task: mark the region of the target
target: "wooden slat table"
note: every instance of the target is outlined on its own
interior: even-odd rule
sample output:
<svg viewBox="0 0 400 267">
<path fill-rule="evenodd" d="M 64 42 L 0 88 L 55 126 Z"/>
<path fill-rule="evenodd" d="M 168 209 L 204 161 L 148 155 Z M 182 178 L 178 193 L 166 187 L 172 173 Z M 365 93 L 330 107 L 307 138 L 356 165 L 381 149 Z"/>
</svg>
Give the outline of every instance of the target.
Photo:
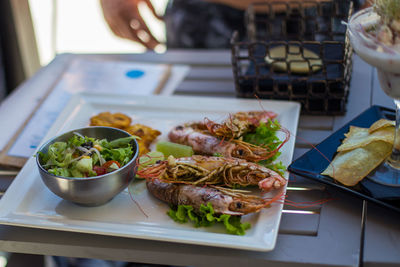
<svg viewBox="0 0 400 267">
<path fill-rule="evenodd" d="M 136 239 L 7 226 L 0 226 L 0 251 L 62 256 L 94 258 L 113 260 L 176 265 L 205 266 L 265 266 L 269 264 L 276 266 L 360 266 L 391 266 L 400 265 L 400 238 L 399 215 L 334 189 L 299 177 L 292 177 L 289 185 L 288 198 L 297 201 L 311 201 L 321 199 L 328 194 L 335 199 L 320 206 L 301 211 L 286 206 L 282 218 L 276 248 L 271 252 L 264 253 L 142 240 Z M 188 75 L 175 91 L 176 95 L 235 97 L 233 78 L 230 62 L 230 51 L 223 50 L 207 51 L 172 50 L 164 54 L 151 53 L 124 55 L 82 55 L 66 54 L 57 56 L 55 60 L 20 87 L 0 105 L 0 117 L 5 113 L 10 114 L 8 131 L 12 133 L 18 130 L 18 122 L 24 121 L 49 90 L 60 80 L 64 71 L 75 58 L 145 62 L 181 63 L 190 65 L 191 69 Z M 392 101 L 381 92 L 372 68 L 355 56 L 352 81 L 346 115 L 342 116 L 301 116 L 294 157 L 297 158 L 310 149 L 310 143 L 317 144 L 372 104 L 378 104 L 393 107 Z"/>
</svg>

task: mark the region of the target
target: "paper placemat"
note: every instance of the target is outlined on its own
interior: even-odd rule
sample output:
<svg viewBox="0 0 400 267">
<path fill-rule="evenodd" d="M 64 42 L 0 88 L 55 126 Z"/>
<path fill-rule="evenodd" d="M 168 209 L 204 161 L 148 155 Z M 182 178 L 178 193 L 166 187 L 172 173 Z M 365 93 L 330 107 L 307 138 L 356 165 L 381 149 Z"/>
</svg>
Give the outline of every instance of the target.
<svg viewBox="0 0 400 267">
<path fill-rule="evenodd" d="M 189 67 L 185 65 L 177 65 L 157 64 L 138 62 L 108 61 L 81 59 L 75 59 L 62 76 L 60 80 L 50 92 L 47 96 L 38 106 L 34 112 L 21 126 L 19 131 L 9 140 L 0 140 L 3 144 L 4 149 L 0 153 L 0 164 L 18 167 L 22 167 L 28 158 L 33 155 L 41 141 L 55 120 L 73 95 L 81 92 L 108 93 L 112 92 L 116 94 L 130 95 L 171 94 L 187 74 Z"/>
</svg>

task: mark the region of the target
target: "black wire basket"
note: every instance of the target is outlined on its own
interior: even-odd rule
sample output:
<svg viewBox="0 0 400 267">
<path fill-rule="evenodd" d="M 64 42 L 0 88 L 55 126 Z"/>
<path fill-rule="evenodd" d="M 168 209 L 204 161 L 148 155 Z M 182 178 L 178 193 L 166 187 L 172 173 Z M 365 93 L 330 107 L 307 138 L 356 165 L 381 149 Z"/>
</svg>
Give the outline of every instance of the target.
<svg viewBox="0 0 400 267">
<path fill-rule="evenodd" d="M 347 22 L 353 11 L 353 2 L 343 0 L 336 0 L 327 2 L 316 1 L 282 2 L 267 2 L 251 4 L 246 13 L 247 37 L 240 39 L 238 32 L 234 32 L 231 41 L 233 71 L 237 97 L 273 99 L 299 101 L 302 105 L 302 113 L 318 115 L 340 115 L 345 113 L 352 68 L 352 50 L 346 33 L 348 27 L 342 22 Z"/>
</svg>

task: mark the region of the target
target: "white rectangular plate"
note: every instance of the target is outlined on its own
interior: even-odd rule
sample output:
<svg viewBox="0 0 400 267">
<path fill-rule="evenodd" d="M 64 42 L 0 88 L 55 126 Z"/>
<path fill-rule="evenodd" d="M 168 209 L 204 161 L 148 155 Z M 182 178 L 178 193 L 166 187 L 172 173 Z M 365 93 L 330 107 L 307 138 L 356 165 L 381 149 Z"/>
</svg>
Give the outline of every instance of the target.
<svg viewBox="0 0 400 267">
<path fill-rule="evenodd" d="M 0 201 L 0 223 L 10 225 L 116 236 L 185 243 L 261 251 L 268 251 L 274 248 L 278 232 L 282 209 L 282 203 L 276 203 L 256 214 L 243 216 L 242 220 L 250 222 L 252 226 L 244 236 L 227 235 L 222 227 L 195 228 L 189 223 L 180 225 L 167 216 L 168 205 L 156 199 L 147 192 L 144 180 L 131 183 L 130 192 L 125 190 L 108 203 L 98 207 L 82 207 L 61 199 L 48 190 L 40 178 L 34 157 L 28 161 Z M 228 114 L 238 111 L 255 110 L 271 110 L 277 113 L 279 122 L 292 133 L 288 143 L 284 145 L 279 160 L 288 166 L 292 159 L 300 107 L 296 102 L 194 97 L 137 96 L 84 94 L 74 96 L 57 119 L 44 140 L 75 128 L 80 128 L 88 125 L 90 117 L 103 111 L 120 112 L 130 115 L 134 123 L 141 123 L 160 130 L 162 134 L 157 140 L 166 140 L 169 129 L 180 123 L 201 120 L 206 117 L 213 120 L 227 119 Z M 133 197 L 144 212 L 144 214 L 132 200 Z"/>
</svg>

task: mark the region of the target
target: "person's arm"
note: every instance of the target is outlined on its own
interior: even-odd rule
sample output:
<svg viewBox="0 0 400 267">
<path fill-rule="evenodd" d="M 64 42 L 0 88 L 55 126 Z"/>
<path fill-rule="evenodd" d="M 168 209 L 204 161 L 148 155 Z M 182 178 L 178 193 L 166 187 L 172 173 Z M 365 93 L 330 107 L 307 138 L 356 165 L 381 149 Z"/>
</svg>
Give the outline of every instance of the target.
<svg viewBox="0 0 400 267">
<path fill-rule="evenodd" d="M 138 6 L 139 2 L 144 2 L 152 12 L 155 17 L 162 19 L 156 12 L 150 1 L 151 0 L 100 0 L 103 11 L 104 17 L 110 28 L 117 36 L 138 42 L 145 46 L 146 48 L 153 49 L 160 43 L 153 35 L 147 26 L 139 11 Z"/>
</svg>

